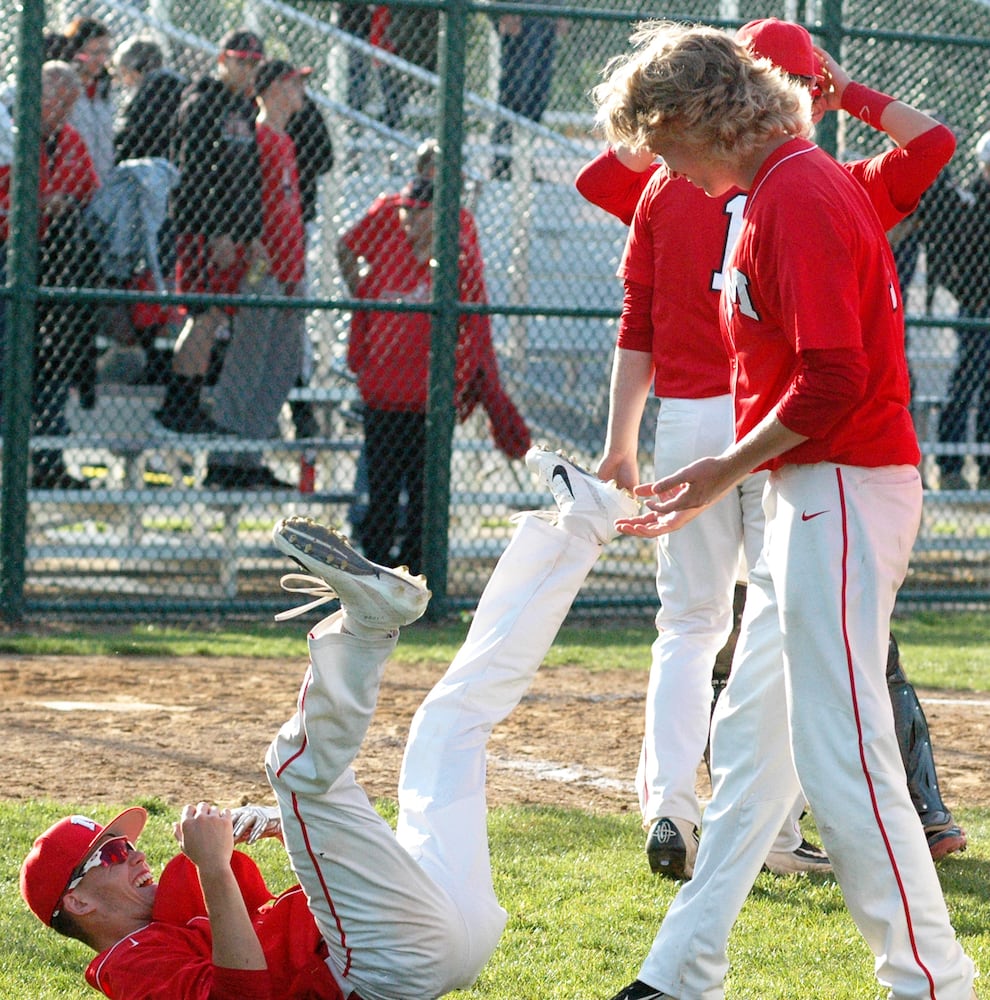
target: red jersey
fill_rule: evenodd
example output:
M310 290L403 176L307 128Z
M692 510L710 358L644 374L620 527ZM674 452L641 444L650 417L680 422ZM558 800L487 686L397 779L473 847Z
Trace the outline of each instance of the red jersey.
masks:
M43 240L47 234L50 218L45 211L45 205L53 194L69 194L81 205L88 203L94 193L101 185L85 142L73 127L66 124L59 131L56 138L42 141L40 156L39 191L40 216L38 237ZM9 239L9 222L11 165L0 166L0 243Z
M620 162L613 149L608 149L584 166L579 172L575 181L576 188L586 200L615 216L627 225L631 224L639 198L652 175L660 166L659 162L654 162L644 171L634 171Z
M728 357L718 326L718 301L727 259L740 229L746 195L737 189L714 200L682 178L672 178L664 166L651 174L636 208L618 276L625 281L652 288L650 324L620 324L618 343L619 348L653 353L654 391L658 397L706 398L730 392Z
M263 219L261 239L269 259L273 276L280 282L302 282L305 270L305 236L296 149L292 138L286 133L281 133L264 124L257 124L256 131L262 176L262 197Z
M654 164L641 173L624 166L610 149L582 168L575 183L582 196L632 226L618 274L623 280L652 290L649 328L643 321L632 324L623 316L617 340L619 348L653 353L655 395L677 398L704 398L729 392L729 373L724 345L715 329L718 318L718 297L728 254L740 227L746 195L736 190L713 200L683 179L671 179L662 163ZM904 146L868 159L842 165L862 186L886 230L915 211L921 196L952 156L956 142L950 129L938 124Z
M823 151L805 139L792 139L773 152L761 167L748 194L745 217L726 278L721 314L733 361L733 387L738 441L772 411L789 428L810 438L767 464L768 468L825 461L869 467L894 464L918 464L920 454L909 410L908 370L905 355L903 310L891 248L862 185ZM826 365L816 371L818 352L828 352Z
M163 871L153 909L152 922L96 956L85 971L88 984L115 1000L343 1000L342 993L325 963L326 947L309 910L302 890L298 885L273 898L253 860L235 850L231 863L268 963L268 970L239 970L216 967L212 962L212 935L195 867L184 855L175 856Z
M373 409L389 411L426 412L432 318L430 312L354 312L348 351L348 365L356 373L362 398ZM342 237L346 246L366 263L366 270L355 293L357 298L397 302L429 304L432 295L432 263L418 260L398 218L399 194L381 195L361 220ZM456 382L459 396L463 393L475 373L495 365L489 316L468 313L461 318L456 359ZM487 303L481 254L475 226L469 212L461 211L459 297L461 302Z

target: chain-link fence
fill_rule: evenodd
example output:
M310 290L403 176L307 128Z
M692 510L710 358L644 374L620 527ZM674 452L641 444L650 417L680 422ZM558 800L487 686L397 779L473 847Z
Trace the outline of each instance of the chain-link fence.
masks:
M273 578L284 566L268 539L275 518L293 511L340 523L371 557L426 571L442 605L473 605L511 530L510 514L549 503L519 459L529 439L564 448L591 466L602 449L621 285L615 277L627 227L580 197L573 179L602 146L592 134L588 92L643 12L630 3L605 11L560 4L249 2L142 0L51 4L28 0L0 24L0 63L8 78L0 102L0 237L7 283L0 299L10 322L4 366L4 610L244 609L273 603ZM982 2L828 3L694 3L691 18L731 28L755 17L777 16L805 22L855 78L941 115L958 135L958 154L914 214L891 233L908 306L909 354L927 490L924 519L904 597L924 601L984 601L990 541L990 335L985 331L989 148L978 142L989 121L983 68L990 39L990 6ZM650 607L655 602L653 549L639 540L612 543L581 596L584 603ZM842 159L874 154L890 141L844 113L819 126L820 141ZM643 421L641 471L652 469L653 405ZM27 153L28 138L42 149L39 178ZM663 3L649 16L684 16Z

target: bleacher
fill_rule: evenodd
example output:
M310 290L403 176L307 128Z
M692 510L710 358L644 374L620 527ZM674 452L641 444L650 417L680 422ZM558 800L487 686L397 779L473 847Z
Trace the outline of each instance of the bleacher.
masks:
M111 382L99 386L96 410L70 412L73 433L67 439L35 439L31 446L63 449L74 471L86 469L91 483L89 490L29 491L28 571L33 585L57 591L68 572L81 590L114 586L152 593L166 581L173 593L205 594L213 587L228 600L242 594L254 572L281 565L267 535L273 519L287 512L310 513L348 525L352 506L363 503L357 470L363 432L348 415L358 396L344 375L349 313L329 306L307 316L318 354L310 386L292 393L319 410L320 437L298 441L285 414L280 440L248 441L170 434L153 419L161 389ZM517 118L512 181L490 180L488 126L497 108L480 87L466 95L469 118L464 151L467 202L479 223L490 301L510 312L492 317L503 381L530 425L535 441L570 450L581 462L594 463L604 437L615 323L602 312L617 311L622 297L616 274L626 228L584 203L573 187L573 177L600 146L587 132L588 120L549 116L541 126ZM321 186L319 226L310 259L314 295L330 300L347 298L335 269L334 240L382 191L400 188L411 172L412 152L425 130L435 130L436 78L385 53L381 59L416 82L405 132L393 132L377 121L375 107L356 112L344 102L346 51L358 43L327 23L276 0L258 0L254 13L281 27L268 36L316 68L313 94L331 127L337 163ZM475 416L455 433L450 520L451 588L467 596L478 593L508 535L508 518L515 510L547 505L527 471L493 451L484 420ZM921 561L948 561L990 549L986 527L990 490L928 490L917 552ZM938 455L953 447L936 442L937 420L952 362L952 342L927 331L912 331L909 352L916 383L915 414L924 449L926 480ZM210 454L216 450L257 452L280 478L296 484L302 453L317 454L314 492L217 490L203 485ZM122 0L100 0L92 12L111 21L120 36L147 28L205 66L213 56L213 42ZM628 600L655 601L651 548L627 539L610 548L601 571L622 578ZM651 403L641 429L641 469L650 469L656 407Z

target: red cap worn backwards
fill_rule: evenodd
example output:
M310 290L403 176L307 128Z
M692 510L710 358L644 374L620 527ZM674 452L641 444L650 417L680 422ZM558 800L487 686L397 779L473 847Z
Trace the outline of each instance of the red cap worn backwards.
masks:
M768 59L776 67L793 76L817 78L820 74L819 60L814 51L811 36L802 25L773 18L750 21L737 30L735 39L755 56Z
M48 927L74 872L107 840L117 837L126 837L132 844L137 840L147 821L147 811L140 807L133 807L125 810L104 827L91 818L78 815L66 817L56 823L38 837L22 865L20 873L20 887L21 895L38 918Z

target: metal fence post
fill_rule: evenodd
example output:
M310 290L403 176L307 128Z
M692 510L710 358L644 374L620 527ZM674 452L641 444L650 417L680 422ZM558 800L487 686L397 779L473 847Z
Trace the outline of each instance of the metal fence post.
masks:
M463 106L467 27L466 0L447 0L441 12L439 115L439 162L435 207L433 302L435 306L431 338L429 395L427 416L426 513L424 529L424 569L434 595L431 605L431 617L442 615L446 601L449 546L450 468L454 427L455 356L460 315L459 296L459 245L462 162L462 148L464 137Z
M9 253L7 262L8 284L12 292L7 311L3 412L4 443L3 454L3 480L0 495L0 601L4 617L14 622L23 616L25 577L27 511L27 474L32 398L34 337L38 265L37 254L41 83L40 68L43 58L44 0L24 0L18 30L15 119L17 128L12 178Z

